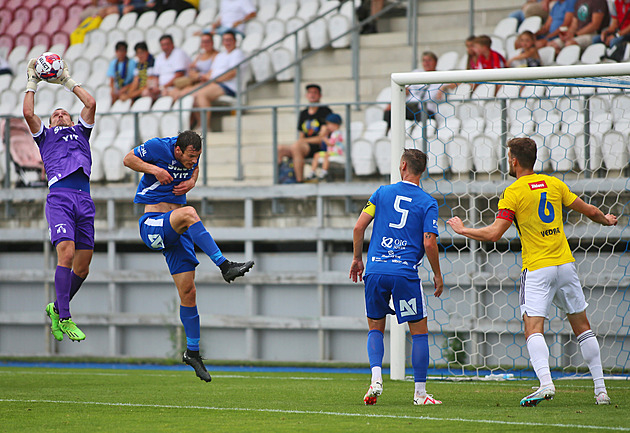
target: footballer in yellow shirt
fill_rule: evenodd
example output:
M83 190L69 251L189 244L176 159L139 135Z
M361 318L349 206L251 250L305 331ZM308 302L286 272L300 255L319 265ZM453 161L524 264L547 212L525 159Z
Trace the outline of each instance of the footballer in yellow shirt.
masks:
M498 204L499 211L496 217L514 222L518 230L522 245L522 257L523 269L534 270L549 266L559 265L574 261L563 229L562 206L570 206L577 198L562 181L554 177L540 174L530 174L521 177L506 189Z
M540 387L520 401L520 406L535 406L542 401L554 399L555 386L552 380L549 367L549 350L543 335L544 323L552 303L564 311L580 346L581 353L587 364L593 378L596 404L611 404L605 385L599 345L586 315L587 304L563 227L562 206L566 206L573 210L583 214L593 221L608 226L617 225L617 217L603 212L596 207L586 203L570 191L565 183L553 177L534 173L533 169L537 154L536 143L529 138L513 138L507 143L508 149L509 174L518 179L505 190L498 204L498 215L491 225L481 228L465 228L460 218L454 217L446 221L456 233L478 241L498 241L510 226L514 222L521 237L523 269L521 276L520 306L531 364L540 382Z

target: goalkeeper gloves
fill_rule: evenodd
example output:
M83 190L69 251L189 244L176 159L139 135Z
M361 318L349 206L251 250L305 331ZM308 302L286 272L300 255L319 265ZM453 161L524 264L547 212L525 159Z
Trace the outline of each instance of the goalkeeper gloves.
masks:
M69 74L68 63L64 60L64 66L63 70L61 74L58 78L47 81L54 84L59 84L65 87L68 91L72 92L75 86L80 84L73 80Z
M27 68L27 83L25 92L31 92L35 93L37 89L38 84L41 80L37 74L35 70L36 59L32 58L29 62Z

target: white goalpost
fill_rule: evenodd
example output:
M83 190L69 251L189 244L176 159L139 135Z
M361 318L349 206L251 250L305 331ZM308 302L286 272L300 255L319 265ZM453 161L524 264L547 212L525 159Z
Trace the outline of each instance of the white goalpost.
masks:
M511 182L506 171L505 142L515 136L531 136L539 147L535 169L563 179L577 195L607 211L621 216L617 227L603 229L570 211L565 214L566 230L589 306L587 312L602 349L602 362L606 372L630 372L630 230L626 210L630 204L629 184L630 122L630 63L407 73L391 74L391 183L400 181L398 167L403 148L418 148L428 154L428 167L420 185L439 201L440 259L446 285L441 299L432 297L432 275L426 262L420 270L427 302L431 368L446 368L452 375L481 374L527 369L529 364L518 307L518 284L520 272L520 243L515 229L511 228L500 242L489 244L467 240L449 230L445 222L450 216L459 215L468 226L488 224L494 219L498 197ZM551 312L549 324L545 329L552 368L567 373L577 373L585 366L570 328L557 309ZM409 343L405 326L390 322L391 380L404 380ZM416 90L422 85L459 83L431 101L438 109L429 113L425 100L417 100L418 107L413 120L406 120L407 105L406 88Z

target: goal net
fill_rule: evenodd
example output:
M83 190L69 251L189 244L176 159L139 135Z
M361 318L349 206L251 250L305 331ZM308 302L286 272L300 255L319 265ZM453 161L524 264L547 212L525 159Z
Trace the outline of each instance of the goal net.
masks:
M630 203L628 162L630 125L630 64L609 64L487 70L408 73L392 74L391 182L399 181L398 164L403 148L418 148L428 154L428 167L420 185L438 200L440 216L440 260L446 288L441 298L433 298L432 277L427 260L420 272L427 298L431 368L446 368L449 375L480 375L516 372L530 367L519 307L521 261L519 236L513 225L497 243L471 241L454 233L446 223L447 218L459 215L468 227L491 224L495 217L500 194L513 180L507 174L506 143L511 137L528 136L538 144L538 159L534 169L563 179L580 198L620 217L618 227L601 227L580 214L565 209L565 229L589 306L586 312L600 344L604 369L606 373L630 371L630 274L629 229L626 211ZM551 369L569 374L587 370L575 337L561 311L552 306L545 330ZM410 366L410 339L405 337L406 327L394 324L391 333L391 379L405 379L405 365Z

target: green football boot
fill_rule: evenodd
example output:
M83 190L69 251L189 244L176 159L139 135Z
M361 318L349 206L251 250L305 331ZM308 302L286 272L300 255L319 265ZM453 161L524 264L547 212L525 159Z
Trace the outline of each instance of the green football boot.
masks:
M85 334L80 330L72 320L73 319L67 318L69 319L64 319L59 321L59 327L63 333L67 335L72 341L80 341L86 338Z
M51 321L51 332L55 339L59 341L63 341L63 333L60 328L59 323L59 315L54 309L54 303L49 303L46 307L45 311Z

